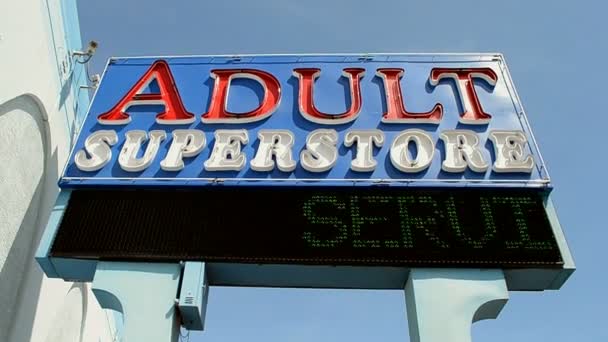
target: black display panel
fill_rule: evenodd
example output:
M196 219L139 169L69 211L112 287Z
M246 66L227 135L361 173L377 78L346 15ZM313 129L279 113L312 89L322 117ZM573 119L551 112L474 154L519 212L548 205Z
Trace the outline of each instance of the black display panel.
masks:
M269 264L357 265L385 266L498 267L507 268L562 267L561 256L543 205L543 193L533 190L463 189L443 190L428 190L382 187L365 188L267 187L234 187L219 186L196 190L176 189L156 189L74 190L52 246L51 256L122 260L170 261L185 260Z

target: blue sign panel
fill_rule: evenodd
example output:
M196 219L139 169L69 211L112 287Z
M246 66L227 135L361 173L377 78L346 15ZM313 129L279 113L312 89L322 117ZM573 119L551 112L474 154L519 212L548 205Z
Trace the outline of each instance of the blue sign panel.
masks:
M550 188L549 178L502 56L492 54L470 55L388 55L317 55L112 58L108 64L60 181L60 186L66 188L101 186L206 186L220 183L228 185L351 186L379 185L434 187L481 187Z

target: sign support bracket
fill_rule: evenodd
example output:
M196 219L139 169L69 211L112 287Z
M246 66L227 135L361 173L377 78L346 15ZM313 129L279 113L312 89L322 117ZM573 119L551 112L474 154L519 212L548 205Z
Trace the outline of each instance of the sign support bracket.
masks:
M406 304L410 338L411 342L471 342L471 324L479 320L496 318L508 300L508 291L503 271L495 269L412 269L405 287Z
M180 325L180 320L176 303L176 296L179 290L182 268L179 263L171 264L123 262L107 262L103 261L98 263L92 286L92 290L102 308L115 310L122 313L124 320L123 339L127 341L174 342L178 340Z

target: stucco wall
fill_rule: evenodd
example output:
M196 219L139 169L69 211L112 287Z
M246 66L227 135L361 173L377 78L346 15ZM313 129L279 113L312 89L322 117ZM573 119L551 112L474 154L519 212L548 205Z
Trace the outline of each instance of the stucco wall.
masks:
M38 216L40 209L40 200L44 185L45 150L46 146L44 122L41 110L30 96L24 95L4 103L0 107L0 195L0 230L0 299L0 307L3 312L0 319L0 334L9 330L11 322L10 318L16 314L19 291L24 280L33 242L37 232Z
M75 284L45 277L32 257L58 191L57 180L69 153L72 132L76 116L88 108L88 94L79 87L86 84L84 68L73 60L69 51L80 49L80 37L75 0L0 0L0 105L0 341L111 341L110 322L98 305L87 284Z

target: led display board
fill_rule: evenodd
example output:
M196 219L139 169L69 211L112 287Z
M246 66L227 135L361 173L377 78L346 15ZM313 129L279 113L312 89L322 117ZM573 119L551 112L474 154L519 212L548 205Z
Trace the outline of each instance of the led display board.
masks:
M186 189L76 190L72 194L52 249L51 256L119 260L171 261L189 260L265 264L301 264L324 265L493 267L510 268L541 267L562 267L562 258L543 206L543 193L536 190L464 189L442 190L383 187L237 187L216 186L198 190Z

